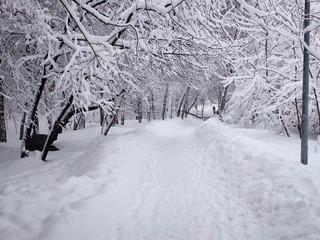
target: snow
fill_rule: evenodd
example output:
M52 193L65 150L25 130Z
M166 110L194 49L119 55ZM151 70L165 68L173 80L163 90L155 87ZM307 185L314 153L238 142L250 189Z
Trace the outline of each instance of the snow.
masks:
M101 136L99 128L93 127L78 131L65 131L59 138L56 144L60 151L48 153L48 163L41 162L39 151L27 158L19 159L19 141L14 133L9 134L9 143L0 143L0 239L12 240L19 239L53 239L98 239L191 239L241 239L320 239L320 173L319 151L316 141L309 141L310 164L306 166L299 163L300 140L294 137L290 138L270 134L264 130L242 129L235 126L228 126L213 118L206 121L187 119L176 119L139 124L129 120L126 125L113 127L107 137Z

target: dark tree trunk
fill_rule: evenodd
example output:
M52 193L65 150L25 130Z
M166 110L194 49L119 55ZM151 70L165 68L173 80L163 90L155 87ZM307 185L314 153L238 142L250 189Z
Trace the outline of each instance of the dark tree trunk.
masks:
M196 104L198 96L197 98L196 96L193 102L187 110L186 114L185 112L185 117L187 117L191 110L194 105Z
M138 123L142 123L142 102L141 98L138 99L137 110L137 117Z
M120 110L121 105L121 101L120 99L124 98L126 91L124 88L120 93L116 95L117 98L114 97L111 101L115 102L114 103L115 109L112 114L111 117L110 121L106 122L106 127L103 126L102 129L102 134L106 136L111 128L111 127L115 122L117 118L117 116Z
M224 88L223 93L224 94L221 94L220 102L219 107L219 114L220 118L222 118L222 114L224 110L227 100L227 96L228 90L229 85L228 85Z
M154 100L154 96L152 91L151 94L151 114L153 118L153 120L156 120L155 109Z
M24 134L21 145L21 158L27 157L28 155L28 153L26 152L26 148L25 146L27 137L28 138L30 138L31 133L35 119L36 114L39 102L40 102L41 96L43 92L47 79L46 77L44 77L43 77L39 86L39 88L35 96L35 98L34 102L32 106L31 112L29 114L28 119L26 124L26 128ZM44 67L44 76L46 75L46 67Z
M121 125L124 125L125 119L125 114L123 109L121 112Z
M147 111L148 120L150 123L151 119L155 120L156 118L155 111L154 100L154 96L152 90L148 91L150 92L150 95L148 97L148 113Z
M104 117L105 114L103 109L102 108L102 107L100 107L100 126L102 127L104 124L105 115Z
M169 85L167 84L165 89L165 93L163 101L162 112L161 117L162 115L162 120L164 120L166 116L167 108L168 93L169 89Z
M190 87L187 87L183 106L183 111L181 117L183 119L187 116L188 108L188 103L189 105L188 101L189 97Z
M52 127L53 122L52 124L52 118L51 120L48 116L47 118L47 120L49 131Z
M149 123L151 120L151 115L150 108L149 106L147 112L147 117Z
M111 128L114 124L116 120L116 117L118 113L118 111L112 115L111 114L111 118L109 122L107 121L106 120L106 125L105 129L103 133L103 135L107 136L107 135Z
M184 101L185 95L184 93L180 101L177 112L177 117L180 117L182 105Z
M47 79L48 78L44 78L46 77L42 78L41 83L35 97L35 100L30 113L27 124L26 135L27 136L29 137L31 134L32 129L35 122L37 109L46 83ZM46 75L46 71L44 66L44 75Z
M318 130L318 135L320 135L320 111L319 104L317 96L316 90L317 89L313 88L315 97L316 106L317 108L318 122L319 129Z
M27 115L24 111L23 116L21 120L20 129L20 133L19 140L22 140L23 138L24 130L25 126L26 116Z
M2 82L3 80L0 76L0 142L7 142L6 125L5 121L4 106L4 97L1 93L3 92L2 86Z
M197 118L200 119L204 120L204 121L208 119L210 117L202 117L192 113L188 112L188 114Z
M280 116L280 120L286 133L287 137L290 137L290 133L288 128L283 119L281 115Z
M148 122L152 121L151 120L151 96L148 96L148 101L147 116Z
M73 100L73 95L71 95L67 103L63 109L61 113L55 122L49 135L44 146L44 147L41 159L46 162L46 158L49 150L49 146L56 140L61 129L62 129L61 124L60 124L64 116L72 104Z

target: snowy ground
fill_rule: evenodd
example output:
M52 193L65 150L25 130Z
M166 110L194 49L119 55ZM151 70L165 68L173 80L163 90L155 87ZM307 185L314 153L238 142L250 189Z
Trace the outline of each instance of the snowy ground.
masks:
M298 239L311 240L320 239L320 154L314 140L309 143L310 164L306 166L299 164L300 139L275 136L260 130L246 130L227 126L212 118L206 121L173 119L167 121L139 124L128 122L126 126L113 128L108 137L101 136L99 128L90 128L75 132L64 132L55 145L61 149L57 152L49 152L48 163L40 162L38 152L27 159L19 159L19 142L11 138L8 144L0 144L0 239L11 240L86 240L139 240L170 239L193 240L243 240L247 239L284 240Z

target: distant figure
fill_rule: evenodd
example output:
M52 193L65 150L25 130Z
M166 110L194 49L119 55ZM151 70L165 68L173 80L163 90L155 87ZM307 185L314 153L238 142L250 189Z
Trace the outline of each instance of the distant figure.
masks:
M213 108L213 114L216 114L216 109L214 105Z

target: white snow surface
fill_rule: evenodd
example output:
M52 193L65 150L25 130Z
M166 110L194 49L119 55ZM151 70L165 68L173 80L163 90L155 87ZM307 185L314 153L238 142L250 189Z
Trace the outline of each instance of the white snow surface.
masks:
M310 141L309 145L310 165L300 165L300 139L273 135L263 130L242 129L224 124L213 118L206 121L173 119L140 124L128 121L125 126L118 126L111 129L110 134L106 137L100 135L100 129L94 127L74 132L66 131L59 138L55 145L61 149L56 152L49 152L48 163L41 162L39 151L24 159L19 158L19 141L12 139L0 145L0 239L7 240L119 240L155 240L179 239L184 240L240 240L244 239L287 240L295 239L320 240L320 155L316 141Z

